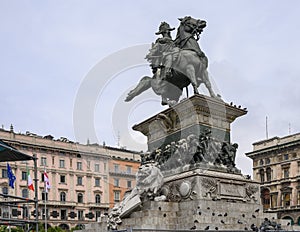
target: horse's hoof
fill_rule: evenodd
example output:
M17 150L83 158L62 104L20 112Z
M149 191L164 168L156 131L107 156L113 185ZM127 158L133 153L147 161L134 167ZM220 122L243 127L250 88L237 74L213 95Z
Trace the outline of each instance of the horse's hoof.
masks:
M124 101L127 102L131 101L134 97L129 95L128 95Z
M170 100L168 103L169 107L171 107L177 104L177 101L173 100Z
M168 105L168 102L163 100L162 99L161 105L164 105L162 106L167 105Z

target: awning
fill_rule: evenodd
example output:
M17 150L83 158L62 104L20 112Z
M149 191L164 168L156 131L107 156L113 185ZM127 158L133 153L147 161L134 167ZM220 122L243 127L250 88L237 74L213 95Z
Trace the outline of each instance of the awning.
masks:
M20 161L29 160L33 160L33 157L23 153L19 151L5 143L1 140L0 141L0 162L13 161Z

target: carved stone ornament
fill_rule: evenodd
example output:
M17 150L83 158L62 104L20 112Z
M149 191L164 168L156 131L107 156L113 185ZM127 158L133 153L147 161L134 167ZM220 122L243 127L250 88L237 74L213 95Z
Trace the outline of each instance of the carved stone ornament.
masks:
M212 178L202 178L202 186L205 190L204 191L204 195L202 196L207 197L213 198L216 197L218 186L217 180Z
M246 200L250 201L252 200L257 201L256 197L255 196L255 192L256 194L259 190L259 187L257 185L251 184L247 184L245 187L246 196Z

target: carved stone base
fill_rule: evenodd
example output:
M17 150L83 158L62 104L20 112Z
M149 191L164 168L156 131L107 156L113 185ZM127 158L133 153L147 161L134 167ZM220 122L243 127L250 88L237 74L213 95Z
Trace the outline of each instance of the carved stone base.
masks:
M166 196L168 201L181 201L186 199L193 200L203 199L217 201L238 201L247 203L251 203L259 205L259 184L251 180L245 178L243 175L234 173L226 173L217 169L218 170L206 170L202 168L200 169L196 169L165 177L165 183L162 189L162 194Z
M133 129L139 131L148 137L148 150L151 152L156 149L171 143L172 142L176 142L192 134L198 137L207 130L211 130L212 137L220 141L230 142L230 125L236 118L246 114L246 110L226 103L221 100L198 94L182 101L174 106L167 109L134 126Z
M161 196L157 197L152 200L144 200L140 206L133 212L128 214L126 218L122 218L122 223L118 226L118 230L125 230L129 228L151 230L188 230L192 229L201 230L226 230L230 231L239 230L251 230L251 224L259 226L267 218L278 223L282 224L283 229L287 229L287 221L277 219L277 213L263 213L263 208L259 200L260 193L259 188L259 184L244 177L243 175L210 170L196 169L195 170L183 172L180 174L168 176L164 178L165 182L160 191ZM107 218L103 218L103 222L96 225L88 225L90 229L85 231L108 231L106 227L107 223Z

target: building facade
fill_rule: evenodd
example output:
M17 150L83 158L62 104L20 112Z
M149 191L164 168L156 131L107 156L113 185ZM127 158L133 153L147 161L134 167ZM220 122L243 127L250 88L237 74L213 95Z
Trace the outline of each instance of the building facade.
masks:
M135 186L136 182L135 174L137 172L141 162L132 160L125 158L113 156L109 161L109 196L110 208L111 208L117 203L121 201L124 196L125 192L129 189L131 189Z
M119 176L119 182L124 188L128 185L123 186L123 182L129 183L130 180L132 185L127 187L133 187L134 183L136 168L139 164L140 155L137 152L105 146L101 146L97 144L89 144L85 145L72 142L65 138L61 138L56 140L51 136L40 136L27 132L25 134L15 133L11 127L10 132L0 128L0 139L20 151L31 156L35 154L37 158L38 173L39 219L41 220L45 219L45 211L47 216L47 223L51 226L59 226L65 229L70 229L76 226L99 220L102 215L108 212L109 208L114 204L114 199L110 194L114 191L110 189L112 179L110 176L112 163L115 163L114 159L123 160L127 166L132 168L130 173ZM16 177L15 188L13 189L8 186L6 163L0 163L1 172L0 181L0 191L10 195L19 196L32 199L34 196L34 192L28 189L28 171L32 179L34 179L33 166L33 162L18 161L9 163ZM34 218L35 213L33 204L24 205L24 209L9 215L10 210L7 206L1 209L1 217L24 218ZM46 171L49 177L51 188L48 192L45 191L44 182L44 171Z
M292 224L296 224L300 225L300 133L279 138L277 137L253 143L253 151L245 154L253 160L253 179L261 183L261 200L265 211L277 213L279 218L288 219L290 220Z

